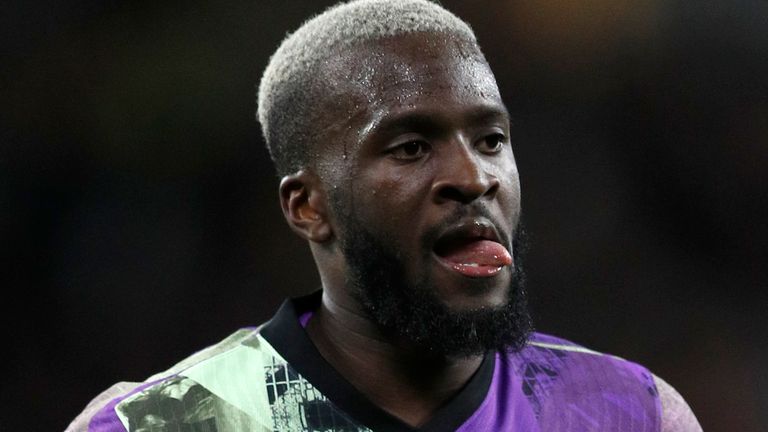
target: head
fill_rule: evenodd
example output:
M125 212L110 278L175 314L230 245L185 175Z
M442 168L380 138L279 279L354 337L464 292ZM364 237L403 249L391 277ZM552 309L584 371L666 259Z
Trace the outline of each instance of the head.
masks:
M357 310L390 336L447 355L475 354L490 349L513 349L521 346L531 327L526 310L521 263L520 188L516 164L509 141L509 119L493 75L468 25L435 4L424 0L363 0L337 6L309 21L285 40L268 65L259 89L259 120L281 180L280 193L283 210L290 227L309 242L326 291L338 303Z

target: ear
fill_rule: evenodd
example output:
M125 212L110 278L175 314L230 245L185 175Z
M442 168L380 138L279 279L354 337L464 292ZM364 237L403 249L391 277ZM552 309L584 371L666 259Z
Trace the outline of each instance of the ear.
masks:
M279 192L282 211L291 229L304 239L318 243L322 243L330 240L333 234L328 217L326 196L319 179L315 174L308 171L303 170L296 173L283 177L280 183Z

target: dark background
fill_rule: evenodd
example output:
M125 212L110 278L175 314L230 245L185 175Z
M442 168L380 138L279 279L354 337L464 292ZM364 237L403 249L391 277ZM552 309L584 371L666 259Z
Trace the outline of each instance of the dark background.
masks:
M285 296L308 292L319 285L307 246L291 234L278 208L276 179L254 118L256 85L268 59L284 35L331 1L145 2L74 0L4 3L0 15L1 64L0 229L3 346L0 403L0 430L62 430L97 392L120 380L141 380L240 327L265 321ZM522 177L525 215L533 243L528 265L533 312L539 329L642 363L670 382L687 398L706 431L755 431L768 429L767 321L768 317L768 1L655 0L453 1L443 3L474 26L515 120L514 145Z

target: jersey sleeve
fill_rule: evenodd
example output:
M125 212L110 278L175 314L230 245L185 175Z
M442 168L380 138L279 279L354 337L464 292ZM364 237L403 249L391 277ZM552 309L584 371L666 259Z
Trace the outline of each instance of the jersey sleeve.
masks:
M662 410L661 432L702 432L702 428L699 423L690 407L683 398L673 387L658 376L654 375L654 379L660 399Z
M114 399L130 392L142 384L134 382L120 382L113 385L94 398L85 408L82 413L77 416L70 424L64 432L88 432L89 428L89 424L94 415L108 403Z

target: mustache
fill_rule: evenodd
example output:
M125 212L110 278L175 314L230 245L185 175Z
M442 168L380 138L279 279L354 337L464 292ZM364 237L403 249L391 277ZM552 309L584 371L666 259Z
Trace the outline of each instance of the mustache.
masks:
M513 249L512 239L515 238L515 233L510 233L503 229L505 226L499 218L495 217L485 205L481 204L474 204L466 206L457 206L455 210L425 232L422 238L422 243L426 249L430 250L438 239L441 233L453 225L458 223L463 220L471 218L485 218L496 228L503 246L511 252ZM518 229L519 223L512 229L516 232Z

